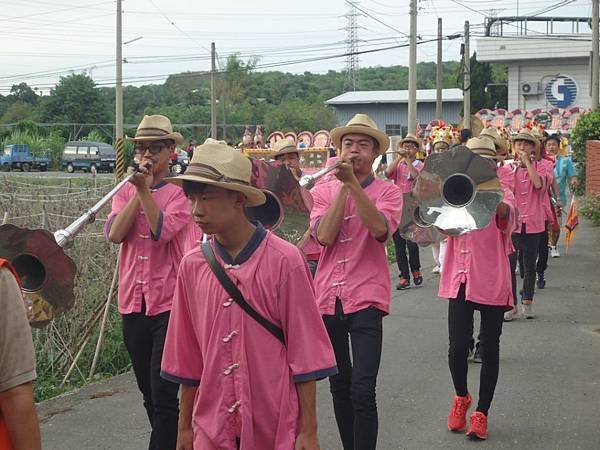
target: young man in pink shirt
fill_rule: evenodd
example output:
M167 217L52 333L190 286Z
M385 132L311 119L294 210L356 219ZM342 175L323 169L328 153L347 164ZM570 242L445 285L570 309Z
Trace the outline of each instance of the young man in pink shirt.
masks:
M183 187L190 204L195 222L212 237L203 247L192 250L182 259L175 287L175 294L162 363L162 376L182 385L179 425L178 450L291 450L318 450L316 406L316 380L335 374L337 370L333 351L316 305L309 270L299 249L247 219L244 208L259 206L265 202L265 193L250 185L252 165L248 158L224 144L212 143L196 147L191 163L185 173L168 181ZM227 292L213 271L215 262L263 322L240 306L239 298Z
M482 362L478 406L472 415L467 433L468 437L475 440L487 438L488 413L496 386L499 370L499 345L504 312L511 309L513 304L509 261L508 256L512 251L511 236L514 226L514 198L509 186L504 185L504 200L499 204L489 226L461 236L448 238L446 255L437 296L449 299L448 310L449 349L448 359L450 371L455 390L455 396L448 418L448 428L455 432L464 431L467 425L466 416L472 401L467 385L468 355L472 340L474 311L479 310L481 314L480 343ZM496 166L494 145L485 146L485 139L479 139L472 145L474 153L490 158L490 166Z
M409 134L397 144L398 156L388 166L385 171L385 175L388 179L392 179L399 188L403 194L411 191L415 180L423 167L423 163L416 159L416 155L420 148L420 140L413 135ZM423 282L423 278L420 271L421 267L419 253L419 248L417 244L401 237L397 229L393 235L397 263L399 270L399 282L396 288L399 290L404 290L410 288L410 276L412 272L414 286L421 286Z
M535 317L533 310L534 287L536 279L536 265L539 249L539 242L546 230L546 212L544 204L546 198L549 185L552 181L552 165L538 161L540 153L540 142L531 133L528 129L523 129L513 137L514 146L518 157L519 165L516 169L515 174L514 193L518 216L517 229L513 235L513 243L521 255L523 262L523 270L520 271L523 282L521 299L522 299L523 316L527 319L531 319Z
M382 319L389 311L391 288L389 269L384 244L398 227L402 210L402 193L396 185L374 177L372 171L373 160L389 148L389 139L366 114L356 114L346 126L331 130L332 141L340 151L340 160L344 162L336 169L335 180L315 186L312 191L314 202L311 214L311 230L323 247L315 280L317 302L335 351L339 374L329 378L336 419L344 450L371 450L377 447L378 420L375 391L382 346ZM350 340L352 353L350 358Z
M105 234L112 243L120 244L118 306L123 319L123 332L124 342L131 359L138 386L143 396L145 408L152 428L149 449L164 450L175 449L177 433L178 405L178 385L160 378L160 366L178 265L183 253L194 244L199 233L194 225L183 191L177 186L166 184L164 178L169 174L169 160L176 147L183 139L179 133L173 132L169 119L164 116L154 115L143 118L133 139L136 158L140 161L138 173L113 198L111 211L105 226Z

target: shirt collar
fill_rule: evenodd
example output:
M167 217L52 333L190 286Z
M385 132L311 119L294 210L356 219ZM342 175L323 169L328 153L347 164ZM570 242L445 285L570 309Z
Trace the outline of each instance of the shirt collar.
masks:
M361 187L364 189L365 189L373 182L375 178L374 178L373 174L371 174L361 183Z
M257 249L264 239L267 233L265 229L260 222L252 222L256 226L256 230L242 251L234 259L219 242L216 238L214 240L216 249L223 261L227 264L234 265L238 265L243 263L249 259Z
M159 182L151 187L151 191L152 189L154 191L159 189L168 184L167 183L164 179Z

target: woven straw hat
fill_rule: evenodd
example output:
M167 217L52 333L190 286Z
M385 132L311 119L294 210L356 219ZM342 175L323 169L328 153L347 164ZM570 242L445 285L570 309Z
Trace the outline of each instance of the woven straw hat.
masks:
M378 154L382 154L386 152L390 145L390 139L384 132L380 131L375 123L368 115L359 113L354 116L344 127L338 127L333 129L330 133L331 140L335 147L339 149L341 148L341 142L344 136L348 134L364 134L376 139L379 144Z
M292 153L296 153L300 154L303 150L296 147L296 144L292 141L288 139L281 139L276 142L272 148L273 152L272 157L275 159L280 156L284 154Z
M489 158L493 159L496 158L496 150L494 142L490 138L484 137L476 137L468 140L466 146L475 153L483 157Z
M177 132L173 132L171 121L166 116L160 115L145 115L139 125L138 125L135 137L127 137L127 140L133 142L142 140L146 141L163 140L169 139L173 140L178 144L183 144L183 136Z

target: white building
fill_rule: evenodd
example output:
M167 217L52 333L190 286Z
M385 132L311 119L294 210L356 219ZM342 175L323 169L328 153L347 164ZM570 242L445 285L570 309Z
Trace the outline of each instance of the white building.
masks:
M576 107L589 108L591 104L591 34L573 34L568 36L538 35L530 35L510 37L495 36L477 39L477 59L481 62L500 63L508 65L508 110L520 109L533 110L539 108L549 110L555 107L565 109Z

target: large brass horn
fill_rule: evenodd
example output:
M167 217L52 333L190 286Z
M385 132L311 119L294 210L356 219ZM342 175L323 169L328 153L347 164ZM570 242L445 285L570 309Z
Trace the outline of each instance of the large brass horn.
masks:
M301 240L309 226L309 218L312 205L312 197L306 189L301 188L297 180L289 169L278 162L267 162L263 160L250 158L252 165L252 173L251 184L264 192L267 197L266 203L259 206L246 208L246 215L252 220L258 220L267 228L273 231L285 240L297 245Z
M474 115L471 115L470 123L470 127L472 134L473 137L478 137L485 127L483 122L482 122L480 118ZM465 128L464 123L465 121L463 116L458 126L459 130Z
M73 306L75 299L73 290L76 271L76 265L69 256L65 254L63 247L88 224L94 222L96 215L129 180L133 175L132 173L119 183L108 193L93 206L67 227L52 234L45 230L20 228L10 224L0 226L0 256L10 261L15 268L22 282L24 296L29 307L30 324L35 327L42 327L48 324L54 317L67 311Z
M398 230L399 234L405 239L414 242L420 246L425 247L441 241L445 238L432 224L425 222L421 216L420 207L413 192L408 192L403 194L403 208L401 220Z
M459 145L446 152L431 154L425 161L424 167L416 181L413 192L420 210L420 216L424 222L432 225L447 235L456 236L486 227L490 222L497 206L504 199L504 192L496 173L496 165L494 161L475 154L465 146Z

